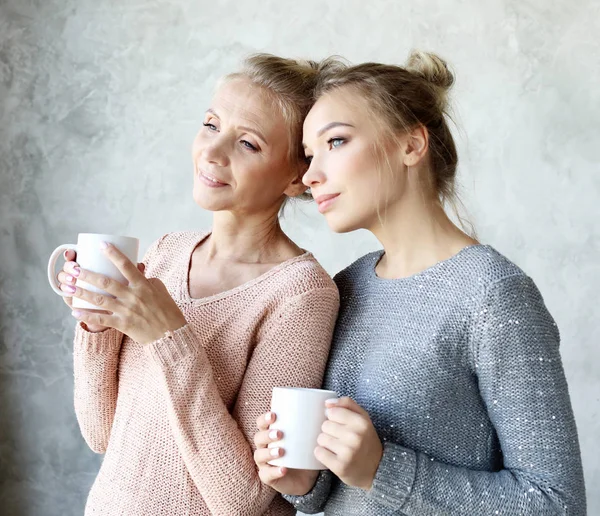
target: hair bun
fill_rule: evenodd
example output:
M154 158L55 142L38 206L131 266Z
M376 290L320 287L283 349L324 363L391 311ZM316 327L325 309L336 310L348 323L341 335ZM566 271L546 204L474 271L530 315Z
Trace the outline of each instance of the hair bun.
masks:
M409 56L405 68L412 73L421 77L436 86L445 90L449 90L455 82L454 76L449 69L445 60L435 54L417 50L413 50Z

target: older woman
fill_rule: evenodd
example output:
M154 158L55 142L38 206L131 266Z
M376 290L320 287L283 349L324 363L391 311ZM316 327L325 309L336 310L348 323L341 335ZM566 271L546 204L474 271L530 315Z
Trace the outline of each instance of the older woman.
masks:
M262 55L248 59L242 72L226 77L218 88L192 147L195 202L215 214L211 231L170 233L155 242L137 267L109 244L104 251L129 280L126 286L78 267L74 251L66 252L67 261L59 277L63 291L104 308L103 314L74 310L73 315L78 321L74 342L75 410L84 439L96 453L107 453L86 505L86 515L294 515L294 510L273 489L261 483L253 459L252 437L257 416L268 410L272 386L320 387L339 303L337 287L312 255L292 242L278 224L280 210L287 199L301 195L306 189L301 180L306 167L301 146L302 121L310 105L319 65ZM99 296L74 286L76 278L101 287L113 296Z

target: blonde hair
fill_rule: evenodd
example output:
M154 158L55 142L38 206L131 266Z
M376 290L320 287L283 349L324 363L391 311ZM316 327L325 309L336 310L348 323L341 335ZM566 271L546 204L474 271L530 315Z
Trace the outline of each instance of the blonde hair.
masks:
M258 53L249 56L243 61L241 70L223 77L224 81L243 78L266 91L282 114L288 128L289 148L289 159L291 163L297 162L299 166L306 164L302 142L302 129L304 120L315 100L315 89L320 79L326 74L341 68L339 61L332 57L319 62L310 60L285 58L265 53ZM303 194L300 198L311 199L310 194Z
M458 161L456 146L448 124L448 93L455 80L445 61L437 55L420 51L412 51L404 67L377 63L366 63L352 66L338 67L335 73L322 77L315 91L318 97L339 88L348 87L355 89L364 97L375 114L383 123L385 132L395 135L407 132L419 126L425 127L429 133L430 178L433 188L443 206L447 201L452 204L459 219L463 222L456 208L456 203L460 203L456 192L455 179Z

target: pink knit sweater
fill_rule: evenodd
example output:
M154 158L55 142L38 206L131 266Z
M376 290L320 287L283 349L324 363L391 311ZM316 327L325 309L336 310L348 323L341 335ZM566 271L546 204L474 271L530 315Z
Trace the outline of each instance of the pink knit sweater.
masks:
M74 346L75 408L82 435L93 451L106 454L86 504L86 515L169 516L198 515L249 516L256 515L292 515L296 511L273 490L260 482L253 459L256 418L269 410L272 386L320 387L339 304L338 292L331 278L309 253L284 262L259 277L232 290L202 299L189 298L188 271L192 252L208 233L171 233L153 244L145 257L146 276L161 279L184 314L188 325L144 347L113 329L94 334L77 325Z

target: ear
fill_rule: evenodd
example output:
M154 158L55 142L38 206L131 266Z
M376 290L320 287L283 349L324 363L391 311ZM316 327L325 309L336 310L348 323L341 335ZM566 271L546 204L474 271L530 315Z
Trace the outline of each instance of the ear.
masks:
M303 163L297 168L298 172L295 177L288 185L288 186L284 192L285 195L289 197L296 197L304 193L308 190L307 186L303 184L302 179L308 168L307 163Z
M428 150L428 130L423 126L418 126L409 133L405 135L405 143L403 155L403 163L409 167L414 167L422 161L426 155Z

